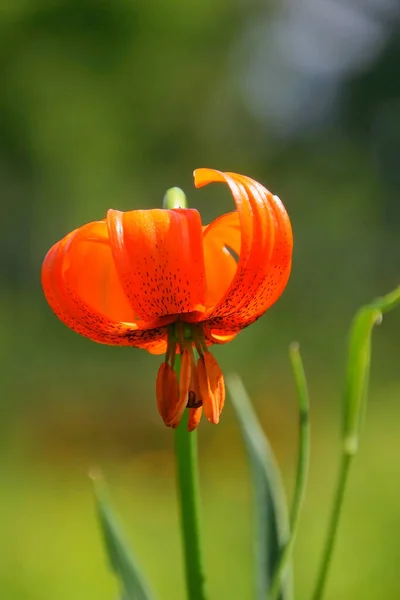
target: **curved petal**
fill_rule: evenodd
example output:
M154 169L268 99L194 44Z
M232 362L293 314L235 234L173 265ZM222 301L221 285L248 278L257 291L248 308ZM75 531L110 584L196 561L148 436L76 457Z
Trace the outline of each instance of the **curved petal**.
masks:
M236 316L239 310L247 306L252 301L259 290L260 283L265 276L274 245L275 221L269 198L271 195L266 189L262 195L250 179L233 173L224 173L209 169L199 169L194 172L196 187L200 187L214 181L224 182L228 184L236 204L240 222L241 232L241 243L239 260L235 275L227 291L215 307L203 317L214 321L218 324L237 324Z
M108 274L112 272L112 267L107 259L107 232L102 222L93 222L72 232L52 247L46 256L42 268L42 284L47 301L55 313L63 323L75 331L97 342L114 345L136 346L151 349L157 348L166 334L166 330L161 321L150 323L126 322L114 318L114 314L125 317L132 317L132 309L124 302L118 281L109 276L113 282L110 293L104 286L102 264ZM92 281L93 285L85 281L85 277ZM111 316L107 314L107 308L110 308ZM100 261L102 256L105 260L104 264ZM115 299L111 298L114 291Z
M202 226L199 212L191 209L179 209L167 210L156 209L131 211L125 213L110 209L107 214L107 220L112 253L121 284L137 316L145 321L153 321L167 315L183 315L182 320L196 320L204 312L205 286L204 261L202 243Z
M272 196L261 184L244 176L239 176L246 188L256 197L265 199L273 213L274 241L272 253L269 260L263 263L262 257L255 256L255 262L248 268L257 268L259 275L257 279L257 289L253 296L243 305L238 309L235 315L209 322L209 336L217 338L222 335L236 332L252 323L262 315L281 295L287 283L291 269L293 242L292 230L289 218L283 204L277 196Z
M233 212L224 215L213 221L209 226L205 228L203 235L203 244L206 282L206 294L205 303L206 309L213 308L222 298L231 284L237 269L237 262L231 252L232 251L239 257L241 240L239 216L237 212Z
M93 308L105 315L117 321L128 322L136 322L137 318L121 286L115 266L108 238L107 224L103 221L96 223L92 223L81 228L74 237L74 241L68 245L63 267L67 273L69 285L74 289L75 293Z

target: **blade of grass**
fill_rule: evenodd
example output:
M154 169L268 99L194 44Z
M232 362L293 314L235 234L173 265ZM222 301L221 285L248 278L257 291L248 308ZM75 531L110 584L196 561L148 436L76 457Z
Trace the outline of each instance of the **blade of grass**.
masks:
M371 304L371 306L376 308L382 312L382 314L389 312L395 308L400 304L400 285L397 288L388 294L383 297L375 299Z
M278 598L283 578L289 561L291 556L297 532L301 511L303 504L305 495L309 464L310 433L309 416L309 398L306 378L298 344L292 343L289 350L289 354L297 392L299 411L299 429L298 456L296 480L290 518L290 538L282 550L274 575L269 596L269 600L275 600Z
M256 600L265 600L271 585L273 574L276 568L282 551L289 539L289 522L285 494L278 467L272 450L259 422L242 382L238 376L231 375L227 377L227 384L247 450L251 465L254 489L256 517L254 548L256 561ZM288 565L280 596L281 600L290 600L292 596L290 565Z
M359 436L366 405L369 379L371 352L371 336L373 327L381 322L383 313L390 311L400 304L400 286L396 290L382 298L375 300L371 304L360 309L354 317L350 332L345 383L343 398L343 416L342 453L338 476L330 518L316 584L312 600L319 600L323 598L337 534L347 481L351 464L359 446Z
M373 327L382 321L382 313L377 309L368 306L359 310L354 319L350 333L346 377L343 398L343 438L346 453L353 455L358 451L359 435L365 408L370 367L371 351L371 336Z
M121 587L121 591L123 600L153 600L154 598L147 585L135 558L129 549L124 539L119 525L107 502L105 490L101 477L97 474L92 473L91 476L100 526L111 568L117 577Z

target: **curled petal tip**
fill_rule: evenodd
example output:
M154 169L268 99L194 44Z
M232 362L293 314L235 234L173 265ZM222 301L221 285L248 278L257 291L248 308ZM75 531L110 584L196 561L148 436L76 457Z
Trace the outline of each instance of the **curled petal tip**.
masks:
M198 168L193 172L194 178L194 183L195 187L199 188L206 185L211 182L216 181L221 181L221 182L225 180L224 175L220 171L212 169L206 168Z

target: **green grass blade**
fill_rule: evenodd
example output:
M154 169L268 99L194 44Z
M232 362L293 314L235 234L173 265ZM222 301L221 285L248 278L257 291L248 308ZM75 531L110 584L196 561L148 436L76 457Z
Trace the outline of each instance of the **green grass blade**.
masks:
M299 347L299 343L292 343L289 350L289 355L297 393L299 413L299 428L298 457L295 487L290 515L290 538L283 549L281 553L273 579L269 596L269 600L276 600L279 596L282 581L285 575L287 567L291 558L299 523L300 517L305 495L309 466L310 442L309 407L309 399L307 382Z
M282 551L289 539L289 522L286 499L279 469L268 441L260 425L249 398L239 377L231 374L227 379L227 384L235 411L237 416L249 457L253 476L256 516L255 537L256 579L256 600L265 600L268 595L274 573ZM291 575L291 568L289 564L280 595L280 600L290 600L292 596Z
M400 285L392 292L383 297L377 299L372 302L371 305L381 311L383 314L392 310L397 307L400 303Z
M369 376L371 352L371 334L374 325L380 323L382 315L378 309L370 307L364 307L358 311L354 319L350 334L348 353L348 358L343 399L344 437L344 442L348 453L353 454L357 452L359 435L364 409Z
M374 325L379 324L382 319L382 314L390 311L400 304L400 286L394 291L362 308L357 312L353 320L350 332L345 383L343 397L343 436L342 453L335 493L315 589L312 600L321 600L324 596L328 575L332 559L351 464L358 450L360 430L366 406L369 380L371 353L371 336Z
M382 314L395 308L400 302L400 287L391 293L374 301L370 304L360 309L354 318L350 332L346 375L343 399L343 432L345 448L348 453L353 454L357 452L359 440L359 434L365 409L371 358L371 336L373 327L381 322Z
M136 561L127 546L115 517L108 505L103 483L100 478L96 476L92 476L94 490L97 510L102 534L111 568L116 575L121 586L122 600L153 600L154 596L150 592Z

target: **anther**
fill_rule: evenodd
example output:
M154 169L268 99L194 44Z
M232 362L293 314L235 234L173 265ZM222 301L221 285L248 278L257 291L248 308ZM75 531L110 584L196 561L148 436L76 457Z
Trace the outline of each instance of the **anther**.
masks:
M192 390L189 390L188 395L187 408L198 408L202 405L202 401L200 397L197 401L196 397L196 393Z

